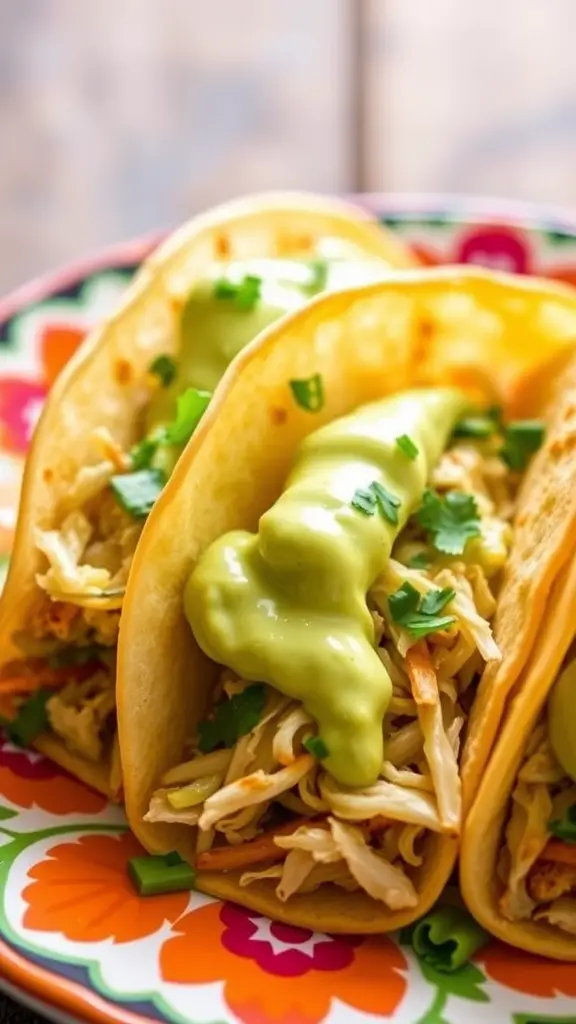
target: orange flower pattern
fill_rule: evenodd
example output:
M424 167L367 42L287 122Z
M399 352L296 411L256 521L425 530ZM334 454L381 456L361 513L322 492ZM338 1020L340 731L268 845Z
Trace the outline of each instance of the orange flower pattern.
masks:
M24 926L37 931L59 932L70 940L80 942L95 942L110 938L120 945L155 933L166 921L173 923L185 912L189 901L189 893L177 893L152 899L139 897L128 876L127 860L145 852L132 835L126 832L116 836L94 834L81 837L78 841L65 842L50 849L43 861L31 868L28 875L34 880L22 893L27 906L24 918Z
M553 997L557 995L576 997L576 970L574 964L550 960L529 954L499 942L493 942L479 953L475 959L484 969L489 979L522 994L540 997Z
M0 795L19 807L26 808L36 807L47 812L60 815L72 813L95 814L101 812L106 805L106 799L100 794L88 788L44 757L27 751L15 749L5 742L0 744Z
M243 1024L318 1024L328 1013L333 997L363 1012L389 1016L397 1009L404 995L407 983L403 972L407 965L402 951L387 937L368 938L328 937L303 929L271 922L260 916L230 904L211 903L186 915L172 928L178 935L167 940L160 953L161 976L168 982L203 984L225 979L225 1000Z

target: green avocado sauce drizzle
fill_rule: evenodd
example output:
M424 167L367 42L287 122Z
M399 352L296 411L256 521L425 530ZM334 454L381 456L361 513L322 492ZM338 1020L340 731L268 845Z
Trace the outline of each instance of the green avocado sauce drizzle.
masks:
M260 519L258 534L238 530L218 538L203 554L187 582L184 599L185 614L200 646L216 663L228 666L248 681L265 682L301 703L317 723L324 766L340 783L355 787L369 786L378 778L383 758L382 722L391 696L391 681L375 650L373 622L366 601L368 591L385 566L395 541L408 519L421 505L426 483L468 402L457 389L440 388L401 393L364 407L315 431L303 441L282 495ZM409 435L419 453L410 459L397 445L398 436ZM440 611L440 605L419 613ZM359 507L358 493L365 495Z

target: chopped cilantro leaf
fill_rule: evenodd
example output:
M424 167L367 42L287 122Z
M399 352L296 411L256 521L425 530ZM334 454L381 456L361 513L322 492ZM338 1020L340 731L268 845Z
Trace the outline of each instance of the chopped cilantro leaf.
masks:
M198 749L203 753L208 753L221 745L228 748L233 746L240 737L250 732L259 722L266 700L265 686L257 684L248 687L240 693L233 695L230 699L226 698L215 706L212 717L200 723L198 728L199 736Z
M174 850L164 855L164 859L167 866L170 867L183 863L183 859L179 853Z
M296 402L300 407L310 412L316 412L321 410L324 405L324 393L322 376L318 373L307 379L294 379L289 381L289 385Z
M474 496L457 491L449 492L443 497L431 490L424 491L422 506L416 514L416 520L430 535L434 546L438 551L452 555L462 554L468 539L480 535L480 521Z
M470 415L462 419L456 426L453 432L454 438L466 438L485 439L494 435L498 429L498 425L496 421L488 415Z
M352 506L364 514L372 516L376 513L377 507L376 499L371 489L360 489L360 488L355 491L351 501Z
M167 387L172 383L175 378L177 370L177 365L174 359L170 356L162 353L153 360L149 367L149 372L158 377L163 387Z
M130 457L133 469L137 470L149 468L159 445L162 439L159 435L145 437L133 446L130 452Z
M422 551L417 553L409 559L409 563L410 567L418 569L424 569L428 567L430 563L430 557L427 552Z
M319 737L310 737L303 741L303 746L318 760L323 760L328 757L329 751L324 741Z
M437 614L455 595L451 588L446 588L429 592L423 598L419 593L409 582L405 582L397 591L389 596L388 601L391 617L396 623L416 637L420 638L432 633L444 630L455 622L454 616L438 616Z
M356 489L351 501L352 506L366 515L374 515L378 509L382 516L395 526L398 522L398 510L401 504L400 499L389 491L377 481L373 481L366 489Z
M445 630L451 626L455 621L454 616L447 615L442 617L438 616L423 616L416 614L407 622L400 623L410 634L416 638L422 638L430 634Z
M454 589L447 587L440 589L430 591L423 597L420 607L420 611L426 615L436 615L456 596Z
M115 497L119 504L128 514L137 519L146 518L152 509L166 482L164 473L158 469L143 469L135 472L113 476L110 480L110 486Z
M408 435L404 434L396 438L396 445L409 459L414 460L418 457L419 450L415 443Z
M553 820L548 823L548 831L557 837L568 843L576 843L576 805L573 805L564 812L562 819Z
M29 699L20 705L16 716L12 721L0 715L0 724L10 742L17 746L26 747L47 728L48 722L46 703L53 694L48 690L39 689Z
M325 291L327 285L328 271L328 261L322 258L318 258L309 261L309 265L313 276L309 288L314 293Z
M398 510L401 504L400 498L388 491L383 485L376 481L374 481L371 486L375 495L376 499L382 515L392 524L398 525Z
M232 282L226 278L221 278L216 281L214 287L214 294L217 298L233 300L236 306L243 311L251 311L259 301L261 293L262 279L255 275L248 274L243 277L242 280L237 283Z
M505 430L503 447L500 452L501 457L512 471L521 471L525 469L531 457L543 444L545 429L543 422L536 420L523 420L509 423Z
M390 611L392 618L395 622L401 623L402 619L417 611L420 600L420 594L418 590L412 586L409 582L405 582L396 592L390 595L388 600Z
M174 445L181 445L187 442L196 428L208 406L212 396L210 392L191 387L184 391L177 399L177 411L175 419L166 427L165 439L166 443Z

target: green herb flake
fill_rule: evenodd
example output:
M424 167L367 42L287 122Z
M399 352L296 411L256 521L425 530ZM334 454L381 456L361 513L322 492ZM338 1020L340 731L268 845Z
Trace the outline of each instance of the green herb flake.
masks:
M396 444L400 451L411 460L415 460L419 454L419 450L415 443L408 435L404 434L396 438Z
M131 465L135 471L149 468L156 453L158 447L161 442L161 438L157 436L150 436L144 438L132 447L130 454Z
M548 831L558 838L570 844L576 843L576 805L573 805L564 812L562 819L553 820L548 823Z
M27 700L20 705L15 718L11 720L0 715L0 725L9 741L16 746L26 747L48 727L48 719L46 704L49 698L54 695L51 691L39 689Z
M420 607L421 612L425 615L437 615L449 602L453 600L456 595L454 588L445 588L429 591L422 599Z
M319 761L326 759L329 753L328 749L324 741L319 737L309 737L302 743L306 750Z
M388 491L379 481L374 481L365 489L357 489L351 500L352 506L366 515L373 515L378 511L387 521L396 526L399 520L398 510L401 504L400 498Z
M464 418L457 424L453 432L454 438L469 438L482 440L493 436L498 430L498 423L488 415L472 415Z
M248 274L243 277L242 280L237 283L232 282L226 278L221 278L216 281L214 285L214 294L216 298L227 300L233 300L238 309L249 312L255 307L259 300L261 295L262 279L255 275Z
M325 402L322 376L318 373L307 379L294 379L289 381L289 385L297 405L309 412L319 412L323 407Z
M422 506L416 514L416 520L431 536L432 542L437 551L451 555L462 554L469 539L480 535L480 520L474 496L457 491L449 492L443 497L431 490L424 491Z
M167 426L165 433L165 443L173 445L181 445L186 444L198 425L208 406L212 396L211 392L190 387L177 398L177 410L175 419Z
M127 863L128 874L137 892L143 897L159 895L172 892L188 891L194 888L196 879L194 869L176 853L171 853L164 856L137 856L130 859Z
M176 376L177 369L177 365L174 359L170 356L162 353L153 360L149 367L149 372L160 380L163 387L167 387L172 383Z
M356 509L366 515L374 515L377 510L377 503L374 493L369 489L357 489L355 492L351 501L351 505Z
M199 735L198 749L203 753L208 753L220 746L228 748L233 747L240 737L250 732L259 723L266 701L266 694L264 685L256 684L248 687L240 693L233 695L230 699L226 698L215 706L212 717L199 723L198 731Z
M545 434L544 424L538 420L513 421L506 426L504 437L504 443L500 451L500 456L511 470L520 472L525 469L532 456L542 445Z
M166 481L164 473L158 469L143 469L135 472L113 476L110 480L110 486L117 501L124 510L135 519L142 519L147 517L151 511L154 504L162 491Z
M454 616L438 616L438 612L456 595L452 588L447 588L431 591L422 597L418 591L409 582L405 582L397 591L389 596L388 601L391 619L415 637L420 638L435 632L445 630L455 622Z
M420 601L420 594L418 590L412 586L409 582L405 582L397 591L389 596L388 600L390 612L393 621L400 623L408 616L412 615L418 608Z
M328 278L329 265L327 259L318 258L310 260L308 264L312 273L312 279L309 288L312 293L319 293L326 290Z
M431 559L427 552L422 551L417 553L409 559L409 566L416 569L426 569L430 564Z

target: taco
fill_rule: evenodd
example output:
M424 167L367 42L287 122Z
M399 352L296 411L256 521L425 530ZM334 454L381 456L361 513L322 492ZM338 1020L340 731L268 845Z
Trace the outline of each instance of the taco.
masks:
M14 550L0 611L0 703L10 736L19 743L34 742L41 750L101 791L117 797L122 783L115 720L115 657L118 627L132 557L146 516L205 409L218 380L233 357L265 327L319 293L346 283L379 279L392 267L407 267L415 262L407 249L361 211L342 202L297 195L271 195L230 203L194 220L173 235L145 263L114 316L91 334L59 379L46 404L27 463Z
M501 609L517 607L517 614L496 625L495 634L510 668L505 721L487 767L487 758L473 755L464 770L472 773L471 790L478 793L464 827L461 857L461 887L469 908L482 925L508 943L534 953L565 960L576 960L576 739L574 705L576 690L576 629L574 619L576 597L576 465L574 458L576 439L576 362L561 380L546 442L525 477L525 498L517 516L533 526L530 531L518 528L501 597ZM521 632L531 653L520 675L516 671L517 631ZM486 721L494 714L494 679L488 679L488 688L480 686ZM476 772L480 764L482 779L478 789Z
M423 913L436 900L454 865L462 819L459 750L480 671L501 657L490 626L514 534L513 511L524 468L543 439L542 421L509 421L524 378L574 342L576 294L553 285L471 270L448 269L401 274L389 281L317 299L269 330L234 362L145 526L130 576L120 633L118 704L126 802L131 827L154 858L133 867L144 893L172 886L177 854L195 864L197 888L287 922L337 932L376 932L399 927Z

